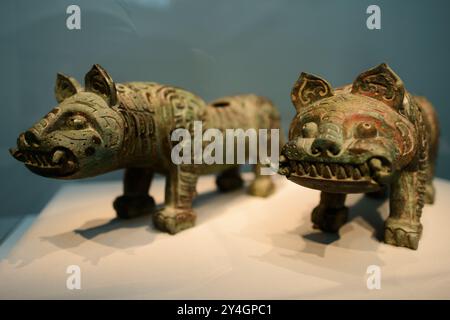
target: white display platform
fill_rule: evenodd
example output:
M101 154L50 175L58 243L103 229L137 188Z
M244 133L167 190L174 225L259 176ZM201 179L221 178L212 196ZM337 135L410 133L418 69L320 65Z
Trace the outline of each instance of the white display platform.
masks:
M47 206L6 258L0 261L0 298L75 298L226 299L277 299L334 298L338 299L425 298L450 298L450 183L436 179L437 199L435 206L426 206L423 216L424 233L418 251L390 246L378 241L388 209L387 202L369 199L360 195L352 195L347 202L351 207L350 221L341 229L339 237L313 230L310 221L311 210L318 203L319 195L317 191L305 189L277 175L277 192L268 199L250 197L242 190L227 194L216 193L213 177L201 177L198 187L199 195L195 204L198 215L197 226L174 236L160 232L153 227L150 215L129 221L115 221L111 202L121 191L121 182L97 183L67 183ZM81 290L67 290L66 285L67 275L66 270L69 265L78 265L81 269ZM381 290L368 290L366 283L368 265L378 265L381 269ZM152 187L151 193L160 204L163 199L163 180L157 180Z

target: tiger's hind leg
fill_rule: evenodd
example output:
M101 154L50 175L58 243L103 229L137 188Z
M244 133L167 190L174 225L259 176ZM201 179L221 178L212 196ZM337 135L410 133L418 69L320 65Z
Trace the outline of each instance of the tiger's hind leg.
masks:
M125 170L124 181L124 193L115 199L113 206L118 217L123 219L127 219L154 212L156 207L154 199L148 193L153 177L153 172L151 169L143 168L128 168Z
M254 167L255 178L251 183L248 189L248 194L259 197L267 197L273 193L275 189L275 186L270 175L265 175L261 174L262 165L256 164Z
M243 186L244 182L241 176L240 175L239 166L235 166L227 169L223 171L217 176L216 180L216 184L218 188L221 192L229 192L240 188Z
M434 170L435 165L434 164L430 164L427 170L427 174L428 178L425 187L425 193L424 200L425 204L433 204L435 200L435 189L433 184Z

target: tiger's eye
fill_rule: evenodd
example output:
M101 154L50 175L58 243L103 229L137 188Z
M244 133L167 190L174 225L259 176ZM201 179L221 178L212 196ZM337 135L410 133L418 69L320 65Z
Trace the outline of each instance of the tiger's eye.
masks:
M71 129L77 130L84 129L86 126L86 119L82 116L78 115L77 115L70 117L67 121L67 126Z
M367 122L363 122L359 124L356 129L356 134L357 138L371 138L376 136L377 134L377 130L373 123Z
M83 128L82 127L84 123L81 119L74 119L73 122L74 127L77 129Z
M314 122L307 122L309 123L305 123L302 128L302 137L307 138L312 138L316 136L318 131L318 127L316 123Z
M100 138L97 136L93 136L92 139L93 143L94 143L98 145L102 142L101 141Z

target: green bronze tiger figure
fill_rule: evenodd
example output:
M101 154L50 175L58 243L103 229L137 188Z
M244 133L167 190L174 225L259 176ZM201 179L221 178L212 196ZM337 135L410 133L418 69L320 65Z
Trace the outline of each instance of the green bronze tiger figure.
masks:
M297 113L290 126L289 140L282 149L279 172L297 184L322 191L319 205L312 211L312 221L315 227L328 232L337 232L347 219L348 210L344 203L347 193L359 193L382 194L389 190L390 214L384 226L384 241L389 244L417 249L422 232L421 215L424 203L434 203L435 193L432 182L437 152L439 131L437 117L432 106L425 98L414 96L405 90L402 80L384 63L374 68L360 74L352 84L333 90L328 82L314 75L302 73L292 90L291 97Z
M241 187L243 183L239 173L239 166L234 164L174 164L171 158L171 151L174 145L170 135L175 129L184 128L192 131L193 121L201 121L204 130L212 127L223 131L230 128L250 129L278 129L280 121L279 113L269 100L255 95L241 95L223 98L208 104L194 94L179 88L148 82L115 83L101 66L95 64L86 75L84 88L73 78L58 73L55 90L56 98L59 104L43 118L18 137L17 148L10 150L12 155L34 173L47 177L63 179L76 179L94 176L118 169L125 169L123 194L114 201L114 207L119 218L129 218L152 212L156 227L173 234L194 225L196 216L192 208L192 202L195 195L198 176L202 174L218 172L217 185L221 191L229 191ZM274 191L274 185L270 176L260 174L261 165L255 164L255 178L251 183L248 190L251 195L266 197ZM165 203L163 209L155 210L155 201L148 193L154 173L166 175Z

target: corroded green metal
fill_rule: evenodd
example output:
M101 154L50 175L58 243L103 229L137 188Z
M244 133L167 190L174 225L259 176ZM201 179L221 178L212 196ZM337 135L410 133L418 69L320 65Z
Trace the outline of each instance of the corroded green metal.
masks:
M385 224L384 239L386 243L417 249L422 230L420 219L424 203L434 203L434 190L432 182L437 151L439 130L436 115L430 103L424 97L414 97L406 91L400 78L384 63L359 75L353 84L333 90L328 82L314 75L302 73L292 90L291 98L297 113L290 126L289 141L282 149L279 172L295 183L322 191L320 203L312 212L312 220L315 226L325 231L336 232L347 221L348 209L344 205L346 193L359 193L382 194L390 188L390 215Z
M34 173L51 178L74 179L94 176L117 169L125 168L124 185L124 194L115 200L114 207L119 217L128 218L155 211L155 202L148 192L154 174L158 173L166 176L165 206L153 215L155 224L161 229L173 233L192 226L196 220L192 205L198 176L206 173L221 172L217 179L219 190L228 191L243 186L237 165L203 164L187 164L175 165L171 160L171 151L174 144L171 140L171 133L178 128L192 129L193 121L202 121L203 129L216 128L222 131L235 128L248 129L263 129L279 128L279 113L269 100L255 95L242 95L223 98L208 104L194 94L179 88L149 82L114 83L106 71L97 64L86 74L84 88L73 78L58 73L54 95L60 104L18 138L17 147L11 151L12 155ZM275 189L270 177L261 175L256 164L255 177L249 188L249 194L266 197Z

